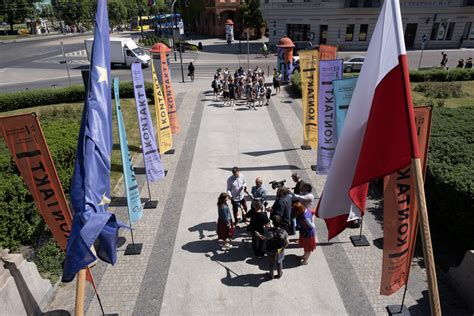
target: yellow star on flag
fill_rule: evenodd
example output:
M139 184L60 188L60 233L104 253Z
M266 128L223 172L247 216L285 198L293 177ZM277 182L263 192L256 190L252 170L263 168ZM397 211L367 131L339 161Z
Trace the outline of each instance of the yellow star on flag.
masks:
M103 67L97 66L95 66L97 69L99 73L99 76L98 83L105 81L107 86L108 86L108 80L107 69Z
M103 205L110 204L111 200L107 197L106 198L105 192L102 196L102 200L101 201L98 205L99 206Z

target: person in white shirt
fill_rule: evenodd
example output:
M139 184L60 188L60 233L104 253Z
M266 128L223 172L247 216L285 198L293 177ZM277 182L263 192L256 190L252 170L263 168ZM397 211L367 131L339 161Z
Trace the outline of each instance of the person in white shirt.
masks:
M296 199L301 203L302 203L305 208L310 210L314 213L313 209L314 207L314 199L315 201L314 195L310 192L312 192L312 188L311 184L307 183L303 183L301 186L301 194L294 194L293 192L292 196Z
M242 220L243 217L245 221L245 216L239 216L239 207L242 207L242 212L246 214L248 210L246 202L244 197L245 195L245 190L247 186L244 175L240 173L240 169L237 167L232 167L232 175L227 180L227 192L231 199L232 206L235 223L236 223Z

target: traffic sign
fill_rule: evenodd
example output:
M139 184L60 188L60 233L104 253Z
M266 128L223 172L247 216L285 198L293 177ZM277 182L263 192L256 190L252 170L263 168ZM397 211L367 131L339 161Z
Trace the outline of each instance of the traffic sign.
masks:
M422 43L426 43L427 41L427 36L425 33L422 37Z

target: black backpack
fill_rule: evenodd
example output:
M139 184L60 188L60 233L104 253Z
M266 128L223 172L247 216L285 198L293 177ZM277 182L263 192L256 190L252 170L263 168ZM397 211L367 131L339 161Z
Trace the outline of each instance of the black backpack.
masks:
M280 249L284 248L285 244L285 238L286 240L285 232L283 229L279 228L274 228L270 230L270 234L271 238L266 240L266 248L267 252L275 252L279 250Z
M213 80L211 84L211 86L213 89L217 88L217 85L215 80Z

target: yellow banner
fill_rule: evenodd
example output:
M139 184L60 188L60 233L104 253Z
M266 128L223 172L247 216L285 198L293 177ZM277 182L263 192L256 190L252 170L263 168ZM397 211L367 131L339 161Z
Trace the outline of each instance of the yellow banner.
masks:
M172 137L169 118L163 94L156 74L153 62L152 63L152 72L153 86L154 96L155 110L157 125L158 145L160 154L164 153L171 149L173 145L172 142Z
M167 108L170 121L171 131L174 135L180 131L180 128L177 116L177 112L171 80L168 67L167 61L166 54L163 49L160 53L160 59L162 74L162 79L165 101Z
M318 77L319 55L318 50L303 50L299 52L300 62L301 87L302 91L303 119L303 139L304 145L307 145L314 149L317 148L318 142L318 111L317 107L318 99Z

